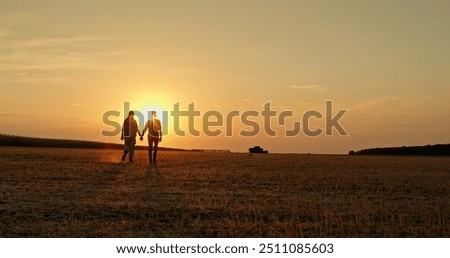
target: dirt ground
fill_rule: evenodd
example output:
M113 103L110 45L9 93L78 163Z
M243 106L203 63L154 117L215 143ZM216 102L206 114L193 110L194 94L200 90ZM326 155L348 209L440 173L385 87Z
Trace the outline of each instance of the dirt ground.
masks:
M120 162L121 150L95 150L1 147L0 152L0 237L450 237L450 158L326 155L252 154L161 151L157 165L148 165L146 151L137 151L134 164Z

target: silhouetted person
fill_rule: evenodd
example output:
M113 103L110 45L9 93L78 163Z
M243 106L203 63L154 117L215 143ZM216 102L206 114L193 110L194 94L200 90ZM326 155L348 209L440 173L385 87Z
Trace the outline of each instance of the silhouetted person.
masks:
M148 129L149 159L149 163L156 163L157 155L158 145L162 140L162 133L161 122L157 117L156 111L152 111L152 118L148 120L146 124L142 133L141 140L145 134L145 133Z
M128 117L125 119L122 127L121 140L124 140L124 151L122 157L122 161L126 161L124 160L129 152L129 161L132 162L134 154L134 151L136 143L136 137L138 133L141 137L141 135L139 131L137 122L134 118L134 112L130 110Z

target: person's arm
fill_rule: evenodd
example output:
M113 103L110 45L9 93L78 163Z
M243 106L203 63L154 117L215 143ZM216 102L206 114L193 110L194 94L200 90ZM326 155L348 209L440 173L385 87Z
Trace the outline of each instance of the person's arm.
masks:
M131 123L131 129L133 133L134 131L137 132L138 135L141 136L141 134L136 120L133 120Z
M121 140L123 140L124 128L125 124L123 123L121 131Z
M158 128L159 126L158 131L159 140L161 143L162 139L162 129L161 122L158 118L157 122L158 120Z
M141 137L143 137L145 134L148 128L148 121L147 121L143 130Z

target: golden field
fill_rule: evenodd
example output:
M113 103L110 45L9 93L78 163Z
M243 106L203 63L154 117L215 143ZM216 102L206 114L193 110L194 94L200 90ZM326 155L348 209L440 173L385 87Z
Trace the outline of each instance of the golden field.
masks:
M120 162L121 150L98 150L0 147L0 237L450 237L450 158L440 157L351 156L343 155L247 154L229 153L160 151L157 165L148 166L146 151L137 151L134 164Z

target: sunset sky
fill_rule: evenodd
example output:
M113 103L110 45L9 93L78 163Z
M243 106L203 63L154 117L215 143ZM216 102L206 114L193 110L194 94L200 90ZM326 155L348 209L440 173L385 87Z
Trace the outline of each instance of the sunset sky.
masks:
M217 110L225 116L230 111L262 110L265 103L270 101L276 111L293 110L297 120L308 110L325 111L325 100L334 100L334 111L349 109L340 122L350 136L330 136L308 137L303 134L297 137L267 136L262 132L256 137L226 136L211 137L175 136L170 128L161 145L167 147L228 149L232 151L245 151L255 144L274 152L323 153L346 153L351 150L373 147L450 143L450 7L441 0L399 1L228 1L83 1L44 1L0 0L0 133L39 137L80 139L120 143L120 137L106 137L101 135L102 130L111 130L102 121L102 115L109 110L119 110L122 116L115 121L123 122L124 101L130 102L131 109L145 112L152 109L171 111L177 102L184 111L192 101L199 111ZM311 126L321 126L324 120L318 120ZM197 119L195 125L200 129L203 120ZM235 130L246 129L236 125Z

